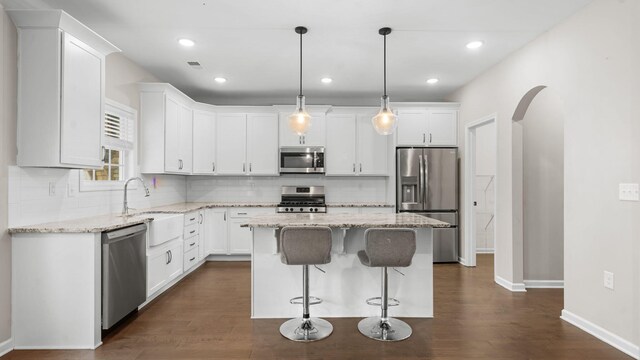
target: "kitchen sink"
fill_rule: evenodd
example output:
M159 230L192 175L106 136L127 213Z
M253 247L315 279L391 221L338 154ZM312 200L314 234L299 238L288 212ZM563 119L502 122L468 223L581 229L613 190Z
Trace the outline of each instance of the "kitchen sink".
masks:
M157 246L172 240L182 237L184 226L184 214L171 214L149 213L144 215L154 218L149 225L149 247Z

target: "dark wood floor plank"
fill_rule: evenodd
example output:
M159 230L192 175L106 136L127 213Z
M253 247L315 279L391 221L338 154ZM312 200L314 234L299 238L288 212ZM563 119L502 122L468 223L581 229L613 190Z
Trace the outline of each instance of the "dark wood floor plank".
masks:
M357 331L358 318L331 318L335 333L323 341L309 344L293 343L283 338L277 331L283 319L250 320L250 264L221 262L206 264L157 299L105 339L103 345L95 351L14 351L4 356L1 360L62 359L83 360L212 359L455 359L630 359L630 357L559 319L563 304L563 291L558 289L532 289L525 293L512 293L493 283L493 256L478 255L478 268L468 268L455 264L437 264L434 269L435 319L405 319L415 332L408 340L397 343L382 343L367 339Z

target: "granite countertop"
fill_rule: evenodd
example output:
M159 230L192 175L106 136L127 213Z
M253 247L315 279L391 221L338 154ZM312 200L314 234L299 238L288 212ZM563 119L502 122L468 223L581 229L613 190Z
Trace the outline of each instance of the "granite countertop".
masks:
M275 209L279 203L257 202L253 203L249 202L190 202L188 203L180 203L145 209L138 210L136 214L163 213L187 213L209 208L223 208L246 207L270 207ZM353 203L326 203L327 207L367 207L388 208L395 207L394 205L382 203L358 202Z
M345 203L335 203L330 202L326 203L327 208L328 207L364 207L385 208L392 208L396 206L392 204L380 203L365 202Z
M450 224L420 215L405 213L393 214L285 214L261 215L248 219L241 227L251 227L278 228L288 226L324 226L338 228L367 228L372 227L395 228L423 228L450 227Z
M103 215L94 217L84 218L54 222L10 228L8 232L12 234L21 233L98 233L126 227L143 223L147 223L153 220L152 216L138 215L134 215L125 217L114 215Z

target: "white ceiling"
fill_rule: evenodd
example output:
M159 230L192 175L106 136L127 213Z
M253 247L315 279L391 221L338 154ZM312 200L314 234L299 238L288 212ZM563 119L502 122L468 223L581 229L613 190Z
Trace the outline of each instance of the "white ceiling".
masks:
M197 100L218 104L294 104L298 86L298 36L293 29L300 24L310 29L304 37L304 91L309 104L348 104L377 105L382 89L382 37L377 32L380 27L389 26L394 30L388 37L388 93L393 101L436 101L442 99L545 31L586 5L591 0L339 0L323 1L301 0L81 0L2 0L8 8L43 6L63 9L122 49L125 55L150 71L163 81L169 82ZM484 40L485 46L475 51L466 50L465 43L475 39ZM193 48L183 48L176 41L184 36L197 42ZM198 70L188 67L186 61L199 61L204 68ZM441 81L436 85L426 85L425 79L436 76ZM321 84L320 79L326 75L334 79L331 85ZM218 84L212 80L216 76L227 77L228 83Z

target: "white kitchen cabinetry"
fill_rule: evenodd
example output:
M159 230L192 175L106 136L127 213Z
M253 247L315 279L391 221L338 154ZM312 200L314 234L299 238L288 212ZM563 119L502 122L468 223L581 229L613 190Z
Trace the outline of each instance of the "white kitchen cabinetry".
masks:
M227 209L207 209L205 212L205 217L204 256L213 255L225 255L229 253L227 230Z
M165 245L152 250L147 257L147 296L148 298L183 273L183 244L182 239L170 242Z
M388 154L388 137L376 133L371 123L372 114L334 114L327 116L327 122L326 175L331 176L352 176L357 175L388 176L387 162Z
M217 121L216 153L219 154L216 167L216 174L221 175L278 175L278 123L276 114L263 113L265 114L218 114Z
M436 109L399 109L398 111L397 146L457 146L457 117L458 111L454 109Z
M193 121L192 100L169 84L140 84L140 129L141 173L164 173L187 174L192 173L193 145L192 139Z
M17 165L28 167L101 168L103 164L102 131L104 122L105 56L120 50L61 10L9 10L9 14L18 29L18 74Z
M325 119L325 112L309 112L312 118L311 126L305 135L300 136L293 132L289 127L289 122L288 118L291 113L280 112L279 126L280 140L279 142L280 146L290 147L309 146L325 146L326 142Z
M197 110L193 112L193 174L211 175L215 173L216 151L215 143L216 135L216 124L215 113Z
M234 208L229 211L230 217L228 224L228 254L233 255L244 255L251 254L252 246L252 232L251 228L245 227L241 227L242 224L246 223L247 219L260 214L269 214L274 213L274 208Z

